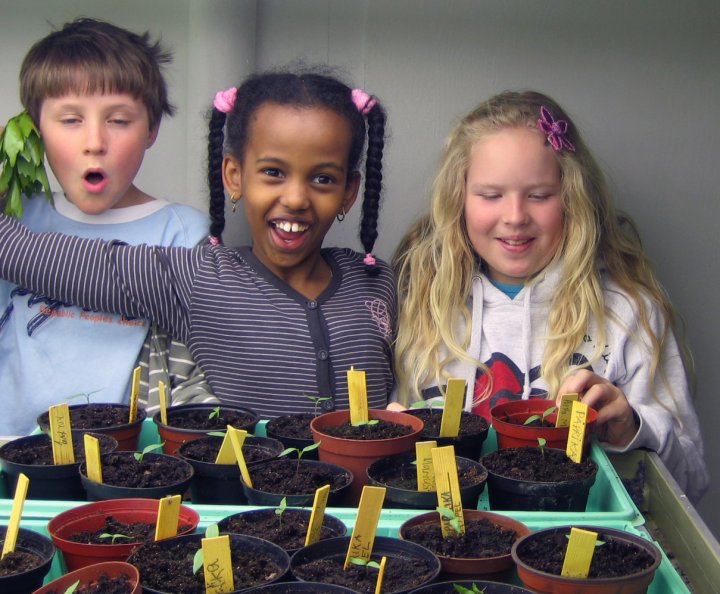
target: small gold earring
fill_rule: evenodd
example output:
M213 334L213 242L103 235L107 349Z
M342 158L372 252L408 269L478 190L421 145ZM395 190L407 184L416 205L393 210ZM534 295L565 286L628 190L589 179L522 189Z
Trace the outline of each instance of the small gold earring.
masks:
M341 208L341 212L336 215L338 222L342 222L345 218L346 214L346 212L344 208L345 207Z
M236 196L236 194L232 193L230 197L230 200L232 204L232 208L231 209L234 214L236 211L236 207L237 203L241 198L241 196Z

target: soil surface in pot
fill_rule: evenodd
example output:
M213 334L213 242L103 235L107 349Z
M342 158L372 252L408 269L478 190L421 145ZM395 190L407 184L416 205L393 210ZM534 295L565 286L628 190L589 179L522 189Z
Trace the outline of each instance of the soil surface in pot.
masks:
M514 530L502 527L484 518L465 518L465 534L455 534L447 538L443 538L440 522L424 523L407 527L404 538L429 549L435 553L446 557L467 558L487 558L510 554L511 548L517 536Z
M280 518L275 513L262 515L258 514L239 515L229 519L222 532L243 534L265 539L276 544L286 550L295 550L304 546L309 522L309 515L297 509L285 509ZM320 540L345 535L336 533L327 526L321 526Z
M6 576L24 572L32 569L42 564L43 560L41 557L31 552L16 550L16 551L8 553L0 561L0 576ZM4 544L4 540L0 540L0 550Z
M30 443L9 442L3 450L3 457L10 462L26 465L54 465L52 445L49 435L43 434L40 438ZM85 456L83 436L75 434L73 438L73 449L76 463L83 461ZM101 453L111 452L117 444L113 437L103 434L92 435L99 439Z
M420 418L424 423L424 427L421 433L421 440L439 437L442 418L442 409L428 409L420 408L411 411L412 415ZM483 417L467 411L462 410L458 437L464 437L472 435L477 435L488 431L489 427L488 421Z
M569 459L563 450L534 447L522 447L502 449L492 452L482 458L483 465L490 471L498 475L520 480L540 482L556 482L572 480L578 480L592 476L597 471L597 465L588 457L578 464Z
M106 574L102 574L97 580L90 583L80 585L75 589L73 594L131 594L134 588L134 585L129 575L124 574L114 577L110 577ZM64 591L56 590L50 590L47 594L64 594Z
M413 464L399 464L391 467L389 466L372 472L372 478L379 483L392 487L408 490L418 490L417 475L417 467ZM460 489L470 487L482 482L486 479L486 473L481 470L478 466L470 466L472 467L462 468L458 467L458 477Z
M197 440L184 444L182 452L183 456L190 459L210 463L215 463L223 440L219 438L216 440ZM272 458L276 456L266 447L247 443L243 443L242 451L246 464L252 463Z
M228 425L235 427L244 427L254 422L256 417L248 413L224 408L220 406L218 415L212 415L205 410L194 410L168 411L167 416L168 426L176 428L200 430L220 430L224 431Z
M133 522L127 523L118 521L113 516L109 515L105 517L105 524L94 531L86 531L73 533L65 536L66 540L83 543L92 544L128 544L152 542L155 536L155 524L144 522ZM187 531L192 527L189 525L180 525L178 528L178 533ZM112 535L123 535L118 537L113 541Z
M366 424L355 426L349 422L334 426L323 427L321 432L334 437L357 440L376 440L391 439L401 437L413 433L414 429L409 425L405 425L393 422L376 419Z
M113 427L128 424L129 420L129 408L115 406L105 403L92 403L85 406L80 406L76 408L70 408L70 413L71 425L73 430L84 430L98 428ZM49 423L48 413L46 411L40 418L41 423Z
M250 473L254 489L271 493L281 493L285 495L297 495L312 494L320 487L329 484L332 491L341 488L349 483L349 474L336 474L316 464L304 464L302 460L292 459L277 459L252 467Z
M269 421L266 425L266 432L272 433L278 436L300 439L313 440L310 424L316 415L309 413L300 413L280 416Z
M590 578L608 578L622 576L627 576L638 573L651 566L654 561L653 557L645 551L629 543L623 542L610 538L595 548L588 576ZM538 570L560 576L568 542L567 533L551 533L541 537L531 538L524 542L522 547L518 547L517 553L519 558L528 565Z
M186 461L181 465L177 463L177 459L167 456L155 455L145 455L141 461L136 460L132 453L128 452L107 454L102 457L102 466L103 482L110 485L137 488L150 488L176 484L188 478L189 474Z
M377 578L377 569L353 564L352 563L346 572L343 568L345 555L315 560L293 568L293 574L302 580L336 584L341 585L362 593L374 594ZM382 591L387 592L394 592L411 590L423 584L434 575L434 570L425 559L396 556L388 556L384 573ZM373 556L372 561L380 564L381 558Z
M140 570L142 585L163 592L190 594L206 594L203 572L193 573L193 557L201 545L200 541L184 541L161 547L156 544L143 545L143 553L131 562ZM241 545L231 542L231 557L235 590L246 589L275 579L283 569L267 558L252 551L245 551Z

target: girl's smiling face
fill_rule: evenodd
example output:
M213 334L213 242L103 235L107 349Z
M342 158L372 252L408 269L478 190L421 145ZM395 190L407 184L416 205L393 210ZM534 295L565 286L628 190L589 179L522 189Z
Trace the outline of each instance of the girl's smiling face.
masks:
M527 128L506 128L486 135L472 147L467 175L464 213L468 235L473 248L485 264L489 277L501 283L520 284L543 269L555 255L563 235L564 220L561 193L561 172L552 149L546 145L542 134Z
M314 279L322 284L323 279L329 282L329 270L319 254L323 240L338 213L349 210L356 198L359 185L359 174L347 170L351 138L350 126L339 114L324 108L286 106L267 102L257 110L250 122L250 129L242 163L231 155L226 156L222 166L226 189L240 197L251 229L254 254L276 275L293 285L292 278Z

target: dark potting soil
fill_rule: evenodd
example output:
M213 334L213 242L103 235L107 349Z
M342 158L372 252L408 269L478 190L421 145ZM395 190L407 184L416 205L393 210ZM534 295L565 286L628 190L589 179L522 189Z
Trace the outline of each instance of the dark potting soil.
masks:
M379 483L392 487L408 490L418 490L417 475L417 467L413 464L397 464L399 465L386 467L372 473L372 478ZM458 473L459 487L464 488L471 487L486 480L487 476L480 466L473 466L468 468L458 468Z
M115 577L111 577L106 574L101 574L97 580L89 583L79 585L74 591L74 594L129 594L133 591L134 586L129 575L125 574L121 574ZM64 594L64 591L52 590L47 594Z
M362 425L354 426L349 422L340 425L324 427L321 432L334 437L358 440L377 440L390 439L404 436L413 432L412 426L377 419Z
M188 410L168 411L167 416L168 425L172 427L185 429L208 430L225 430L228 424L234 427L245 427L257 419L254 416L244 412L227 409L220 407L218 415L214 415L210 418L212 411L193 409Z
M25 572L41 565L43 561L39 555L25 551L17 550L7 553L0 561L0 576L5 576ZM0 549L4 543L4 540L0 540Z
M341 585L362 593L374 594L377 578L377 569L370 567L351 564L346 572L343 568L344 560L344 555L315 560L293 568L293 574L302 580ZM424 559L401 556L387 556L382 588L383 592L393 592L411 590L426 582L433 574L433 568ZM381 558L373 556L372 561L380 564Z
M144 545L142 549L142 555L133 556L132 562L140 572L142 585L164 592L190 594L206 594L203 571L193 572L193 563L194 555L201 545L200 541L185 541L162 546L156 543ZM282 569L266 557L251 550L245 550L231 541L231 558L233 570L234 589L239 590L262 584L276 578Z
M583 479L592 476L597 470L597 466L591 459L585 458L579 465L568 458L563 450L547 448L542 449L538 447L522 447L501 449L486 455L481 460L489 471L501 476L522 480L541 482L554 482Z
M274 434L278 436L299 439L313 440L310 424L315 417L313 413L299 413L301 414L279 416L269 421L266 425L266 432Z
M66 536L67 540L83 543L92 544L129 544L151 542L154 540L155 532L155 524L144 522L132 522L128 523L120 522L112 516L106 516L104 525L93 531L76 532ZM190 525L180 525L178 528L178 533L189 530ZM106 535L121 535L113 540L112 536Z
M168 456L154 455L145 455L141 461L136 460L132 452L109 453L102 457L102 468L103 482L110 485L137 488L146 488L159 487L178 483L188 478L189 472L186 461L181 466L178 459Z
M611 538L604 539L600 533L598 538L605 543L595 547L588 578L606 578L631 575L639 572L651 566L654 561L653 557L645 551L631 544L615 540ZM518 557L529 566L551 574L560 575L568 542L567 533L549 533L540 538L535 538L524 541L523 546L517 550Z
M49 435L43 433L30 443L9 442L3 450L3 457L10 462L26 465L53 465L52 443ZM73 437L73 449L76 463L85 460L85 453L83 436L76 433ZM111 437L101 434L96 434L93 436L99 439L101 453L106 453L112 451L116 445L116 441Z
M309 515L298 509L286 509L279 518L275 513L261 514L242 514L228 520L223 532L236 533L259 537L274 543L286 550L298 549L304 546L309 522ZM327 526L321 526L320 540L345 535L336 533Z
M515 531L495 524L484 518L465 518L465 534L457 534L444 538L441 530L440 521L423 523L408 527L405 531L406 539L421 545L441 556L461 558L488 558L511 554L510 550L517 536Z
M210 463L214 463L217 458L223 440L220 437L216 440L197 440L184 444L182 452L184 457L191 459ZM275 457L268 448L247 443L243 443L242 451L246 464L261 461Z
M429 439L439 437L442 418L442 409L427 409L421 408L412 411L412 415L421 419L424 423L424 427L421 433L421 439ZM462 437L481 434L488 431L489 427L488 421L483 417L467 411L462 410L458 437Z
M265 492L289 495L300 495L311 494L324 485L329 484L332 492L348 484L350 477L348 473L336 474L317 464L305 464L303 460L289 459L277 459L252 467L250 473L254 489Z
M70 409L70 417L73 430L84 430L98 428L113 427L123 425L129 423L129 407L123 406L112 406L106 403L92 403L88 405ZM40 418L40 423L49 425L48 414L46 411Z

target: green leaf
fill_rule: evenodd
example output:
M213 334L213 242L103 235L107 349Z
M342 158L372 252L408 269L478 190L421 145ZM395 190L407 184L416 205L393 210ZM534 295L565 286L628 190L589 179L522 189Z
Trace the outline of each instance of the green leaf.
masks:
M205 535L206 538L213 538L219 536L220 533L218 524L214 523L216 524L211 524L206 528Z
M39 135L38 131L32 119L27 112L23 112L14 118L18 125L24 137L29 137L33 133Z
M204 557L202 547L196 551L196 552L193 558L193 574L196 574L203 566Z
M81 580L77 580L67 588L64 592L64 594L73 594L79 585Z
M24 142L22 131L15 118L12 118L7 124L4 134L4 138L3 149L8 158L9 165L14 168L17 156L23 148Z
M27 151L31 158L32 162L35 166L39 166L43 161L44 148L41 140L39 136L33 134L27 138L26 145Z

